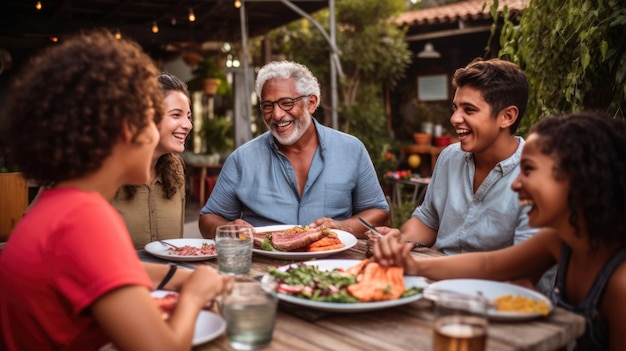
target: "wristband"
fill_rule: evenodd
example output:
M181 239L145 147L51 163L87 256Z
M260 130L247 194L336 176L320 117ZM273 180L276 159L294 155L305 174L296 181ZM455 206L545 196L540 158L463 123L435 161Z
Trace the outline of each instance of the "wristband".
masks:
M169 270L159 285L158 284L157 290L161 290L171 279L175 273L177 269L177 265L173 264L170 264Z

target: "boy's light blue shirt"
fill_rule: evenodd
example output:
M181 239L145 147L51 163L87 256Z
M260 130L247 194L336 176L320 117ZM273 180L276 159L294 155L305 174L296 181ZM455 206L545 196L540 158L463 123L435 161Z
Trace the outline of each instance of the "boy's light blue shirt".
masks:
M224 164L210 197L200 213L205 214L210 213L219 215L230 221L240 217L254 226L262 226L280 224L292 224L307 225L319 218L326 217L341 221L367 209L389 209L372 162L362 142L352 136L321 125L313 119L318 134L319 144L311 164L302 197L299 197L295 173L289 161L279 150L270 132L265 133L237 148L228 158Z
M528 227L527 209L520 206L517 193L511 190L511 184L519 172L519 166L524 140L520 137L516 137L519 141L519 146L513 155L497 164L488 175L474 194L473 187L475 168L473 154L462 150L459 143L453 144L444 149L439 157L422 205L416 208L412 215L420 219L424 224L437 231L436 247L447 255L465 252L497 250L520 242L536 233L538 229Z

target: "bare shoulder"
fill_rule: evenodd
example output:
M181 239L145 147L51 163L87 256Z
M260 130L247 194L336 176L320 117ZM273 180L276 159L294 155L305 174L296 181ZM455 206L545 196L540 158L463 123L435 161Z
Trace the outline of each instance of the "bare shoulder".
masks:
M602 301L602 309L610 320L617 318L621 321L626 323L626 299L623 298L626 296L626 260L620 264L620 265L614 272L607 284Z
M608 322L611 348L614 349L625 349L626 345L626 333L623 332L626 325L626 299L623 298L626 296L626 261L624 261L614 272L607 284L601 304L601 314L605 317Z
M614 272L609 281L606 288L605 297L609 298L609 294L614 294L624 301L625 306L626 304L626 299L622 298L626 295L626 261L623 261L620 265Z

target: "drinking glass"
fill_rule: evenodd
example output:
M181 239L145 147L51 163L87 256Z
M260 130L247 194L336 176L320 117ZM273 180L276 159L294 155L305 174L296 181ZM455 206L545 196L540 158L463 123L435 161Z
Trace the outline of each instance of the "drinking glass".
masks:
M250 227L238 225L224 225L217 227L215 239L219 272L222 274L236 275L249 273L251 264L253 243L252 234L252 230Z
M227 334L232 348L239 350L252 350L266 346L271 342L275 323L275 318L277 306L277 299L275 291L275 284L272 282L260 282L253 280L235 280L231 294L224 298L222 304L222 313L227 325Z
M488 301L483 297L470 295L443 292L439 292L435 301L434 351L483 351L486 349L487 331L487 317L486 313L488 305Z

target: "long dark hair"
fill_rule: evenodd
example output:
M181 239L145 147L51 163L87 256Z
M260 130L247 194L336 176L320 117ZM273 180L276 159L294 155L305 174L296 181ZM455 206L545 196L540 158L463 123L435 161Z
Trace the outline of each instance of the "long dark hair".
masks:
M624 213L626 206L626 143L626 122L612 118L602 113L583 112L555 117L546 117L530 128L530 132L539 135L538 142L542 153L556 158L556 176L569 177L568 205L572 212L569 221L579 236L582 222L588 235L591 250L595 250L600 244L611 244L626 245L626 217Z
M159 157L156 164L156 174L161 176L164 193L162 197L169 199L173 197L181 186L185 183L184 162L179 155L172 153L168 153ZM158 81L162 88L164 97L170 93L176 91L182 92L189 98L188 86L176 76L163 72L158 77ZM137 185L126 185L121 188L127 200L133 199L137 189Z

